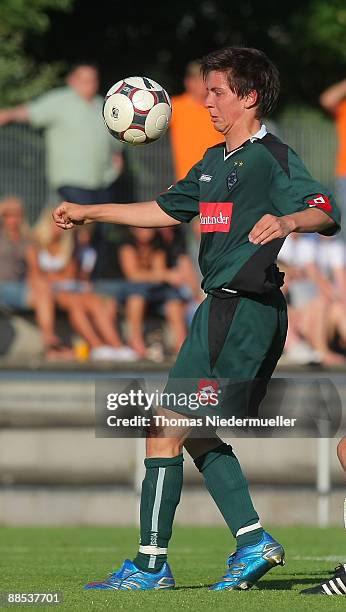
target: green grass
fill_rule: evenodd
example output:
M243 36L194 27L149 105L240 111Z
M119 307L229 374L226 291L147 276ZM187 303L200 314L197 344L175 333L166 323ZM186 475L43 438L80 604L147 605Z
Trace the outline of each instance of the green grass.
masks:
M345 610L345 597L304 597L299 594L299 590L316 584L328 576L329 570L346 558L345 537L340 527L323 530L299 527L273 528L272 533L286 546L287 566L273 569L251 591L213 593L206 590L208 585L223 574L226 556L232 551L233 543L225 528L198 528L176 527L170 548L170 562L178 585L174 591L158 592L83 592L82 587L85 582L104 577L125 558L133 555L137 547L137 530L132 528L103 528L81 527L77 528L0 528L0 591L33 592L62 591L65 601L54 609L87 610L96 611L111 608L115 610L169 611L184 610L234 610L241 612L258 611L262 608L266 612L312 610ZM39 610L51 610L52 606L41 606ZM33 606L20 606L25 609Z

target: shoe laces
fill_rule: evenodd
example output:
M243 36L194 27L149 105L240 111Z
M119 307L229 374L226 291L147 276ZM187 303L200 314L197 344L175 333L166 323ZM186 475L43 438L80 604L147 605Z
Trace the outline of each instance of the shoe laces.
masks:
M341 576L345 578L346 576L346 564L340 564L334 568L334 577L341 577Z

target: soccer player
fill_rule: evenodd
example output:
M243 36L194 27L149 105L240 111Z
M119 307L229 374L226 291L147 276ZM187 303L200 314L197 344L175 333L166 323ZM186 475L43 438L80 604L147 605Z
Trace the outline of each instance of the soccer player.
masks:
M202 160L195 165L184 178L154 201L129 205L112 204L83 206L64 202L54 210L54 218L59 227L70 229L76 224L97 221L148 227L168 226L190 221L199 214L201 234L200 265L203 276L202 286L207 296L196 312L189 334L170 373L170 379L219 379L240 380L269 379L283 350L287 327L286 303L279 288L283 280L274 262L286 236L293 232L318 232L332 235L340 228L340 217L332 194L312 177L293 150L266 131L261 119L273 109L279 93L279 77L277 69L260 50L233 47L208 54L201 63L207 89L206 106L216 130L223 134L226 141L207 150ZM216 590L247 589L274 566L284 563L284 548L263 529L251 500L247 482L232 448L216 436L203 439L189 437L190 429L181 427L172 435L172 431L152 432L147 439L146 472L142 487L140 519L140 544L138 553L133 561L128 560L106 580L90 583L87 589L154 589L174 587L174 579L167 562L167 553L175 511L180 499L183 475L183 445L188 450L202 474L208 489L236 540L237 550L229 557L227 573L210 588Z
M301 591L301 594L306 595L346 595L346 563L336 566L334 574L331 579L327 579L318 585ZM340 462L346 474L346 437L343 437L340 441L337 448L337 454ZM346 530L346 500L345 498L344 507L344 524Z

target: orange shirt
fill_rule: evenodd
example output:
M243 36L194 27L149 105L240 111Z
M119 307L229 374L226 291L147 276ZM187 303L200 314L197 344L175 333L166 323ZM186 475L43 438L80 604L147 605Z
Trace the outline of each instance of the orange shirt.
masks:
M207 148L224 141L224 136L215 130L211 121L207 109L200 104L194 101L189 94L186 93L172 98L173 112L170 130L173 155L175 166L176 180L184 178L193 165L199 161L203 156Z
M340 177L346 177L346 98L338 106L336 113L336 128L339 142L337 156L336 175Z

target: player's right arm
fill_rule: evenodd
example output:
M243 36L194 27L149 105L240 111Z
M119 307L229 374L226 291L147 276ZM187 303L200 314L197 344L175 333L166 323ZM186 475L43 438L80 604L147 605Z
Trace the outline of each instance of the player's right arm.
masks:
M57 225L63 229L70 229L74 226L97 221L118 224L128 225L138 227L165 227L179 224L180 221L170 216L160 207L156 201L149 201L149 202L126 204L111 204L81 205L65 202L59 205L53 212L53 218Z
M30 121L30 117L28 107L25 105L19 105L12 108L2 109L0 111L0 126L5 125L12 122L25 123Z
M190 222L199 212L199 207L201 162L198 162L189 172L187 176L158 197L156 201L128 204L114 204L80 205L64 202L53 211L53 217L57 225L63 229L70 229L75 225L94 222L94 221L135 226L136 227L164 227L176 225L185 222Z

